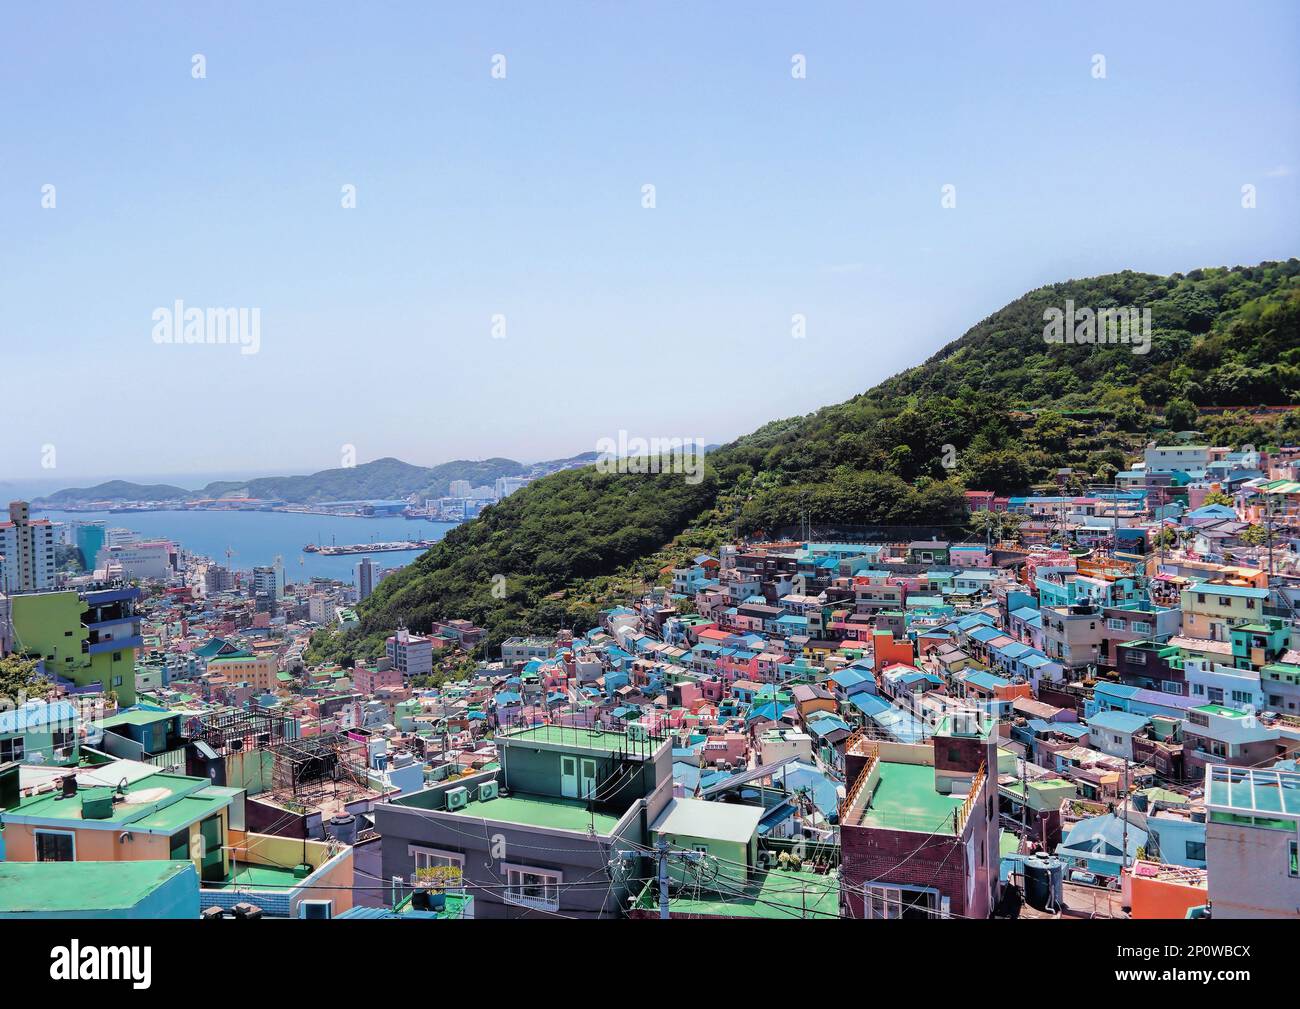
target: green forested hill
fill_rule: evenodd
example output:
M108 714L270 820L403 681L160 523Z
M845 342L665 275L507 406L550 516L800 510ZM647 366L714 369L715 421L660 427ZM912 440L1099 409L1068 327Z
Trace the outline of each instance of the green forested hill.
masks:
M990 316L925 362L842 404L768 425L710 454L705 481L692 487L679 476L600 475L591 469L561 473L535 482L455 531L414 564L387 579L361 609L362 627L342 636L322 632L313 643L313 659L378 655L383 637L399 620L420 631L432 620L465 617L491 629L494 643L511 633L591 624L598 606L695 550L713 548L728 535L795 525L804 517L818 524L949 524L964 520L964 488L1025 492L1070 466L1074 484L1113 478L1151 437L1173 430L1198 429L1215 444L1272 444L1300 439L1300 411L1264 415L1244 408L1300 403L1300 260L1246 267L1206 269L1165 277L1129 272L1061 283L1035 290ZM1150 352L1136 355L1129 346L1051 345L1044 340L1044 312L1067 302L1096 311L1130 305L1152 309Z

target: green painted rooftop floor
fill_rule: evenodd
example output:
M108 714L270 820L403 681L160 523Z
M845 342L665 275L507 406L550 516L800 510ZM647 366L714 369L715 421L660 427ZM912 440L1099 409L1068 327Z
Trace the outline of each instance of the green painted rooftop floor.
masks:
M203 889L222 889L239 886L266 889L286 889L301 885L305 880L295 878L294 871L292 867L235 862L227 879L221 882L203 882Z
M653 741L630 741L625 733L560 725L539 725L520 730L502 733L498 740L534 742L544 743L577 749L595 750L603 753L622 750L643 751L653 751L659 744Z
M190 862L154 860L113 862L0 862L0 914L22 914L86 912L132 908L159 886L176 876L193 871Z
M935 770L932 766L881 761L880 766L880 780L867 808L863 811L860 822L861 826L953 835L952 813L964 804L965 798L945 795L935 791Z
M586 832L589 826L594 822L596 833L604 835L610 833L618 823L619 817L599 812L589 813L587 803L579 800L527 795L501 795L485 802L474 800L460 810L448 811L457 816L556 829Z
M784 919L793 918L834 918L839 916L839 885L836 877L812 872L773 870L752 879L748 885L730 884L721 892L693 894L688 888L670 896L670 914L717 915L735 917ZM658 884L652 880L646 884L635 905L638 909L658 911Z

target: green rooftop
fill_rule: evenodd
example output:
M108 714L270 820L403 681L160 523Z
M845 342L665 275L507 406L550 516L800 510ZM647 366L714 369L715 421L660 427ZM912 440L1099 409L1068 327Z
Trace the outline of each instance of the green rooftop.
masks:
M1245 716L1245 712L1217 704L1207 704L1196 708L1194 710L1226 717L1241 718Z
M552 724L533 726L524 729L508 731L497 736L497 744L536 743L566 749L583 749L606 753L627 751L648 753L658 748L658 741L652 740L644 742L632 739L624 732Z
M456 811L442 810L461 817L563 830L586 832L593 823L597 834L606 835L611 833L621 817L598 812L590 813L587 804L581 800L557 798L537 795L500 795L496 798L485 801L474 800Z
M742 887L737 884L725 891L711 894L687 888L670 897L669 914L779 919L820 918L839 918L839 883L837 877L805 871L772 870L758 876ZM659 907L657 882L649 881L634 904L635 909L657 912Z
M159 711L143 709L134 709L103 718L97 724L103 728L109 728L124 725L146 726L177 717L177 713L170 711Z
M80 789L76 795L65 798L57 791L47 792L26 798L2 814L3 820L13 822L82 824L92 827L117 827L129 824L136 830L170 834L229 805L229 795L208 793L209 779L158 772L129 784L124 789L124 798L111 804L111 815L101 818L83 816L83 799L101 794L106 797L116 793L116 788Z
M293 867L235 862L227 878L220 882L207 882L203 884L204 889L224 889L230 887L245 887L264 890L289 889L302 885L305 880L296 877Z
M16 914L67 913L127 909L133 907L159 886L178 875L195 871L190 861L143 860L114 862L16 862L0 861L0 915Z
M928 765L880 761L879 766L879 781L859 821L861 826L892 830L930 832L953 835L953 814L964 805L965 797L945 795L935 790L935 769Z

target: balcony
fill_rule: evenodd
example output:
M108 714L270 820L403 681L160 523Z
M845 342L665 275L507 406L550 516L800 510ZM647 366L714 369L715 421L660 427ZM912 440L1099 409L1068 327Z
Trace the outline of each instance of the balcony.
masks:
M139 649L143 647L143 640L140 634L136 633L132 635L115 638L104 638L87 642L85 652L91 656L113 652L125 649Z

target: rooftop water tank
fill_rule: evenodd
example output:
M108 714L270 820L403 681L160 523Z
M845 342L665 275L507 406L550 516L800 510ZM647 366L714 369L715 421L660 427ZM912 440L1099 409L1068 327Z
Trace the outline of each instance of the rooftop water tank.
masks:
M348 814L332 816L328 826L328 833L342 843L349 845L355 844L357 836L357 826L355 816Z
M1043 854L1027 857L1023 863L1026 904L1040 911L1053 911L1060 908L1063 895L1063 865L1060 859L1054 856Z

